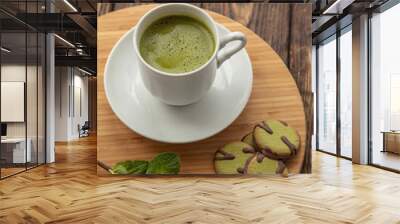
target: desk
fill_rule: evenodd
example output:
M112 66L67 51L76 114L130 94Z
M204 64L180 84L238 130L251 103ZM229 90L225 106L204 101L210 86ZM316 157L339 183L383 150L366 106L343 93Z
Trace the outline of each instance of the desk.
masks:
M31 145L32 143L30 138L27 138L26 141L28 143L26 149L26 153L25 150L25 138L4 138L6 139L1 139L2 151L2 159L6 159L6 163L12 163L16 164L20 163L31 162Z
M400 154L400 133L399 131L393 132L395 131L384 131L380 133L383 133L383 148L382 152L390 152L398 154Z

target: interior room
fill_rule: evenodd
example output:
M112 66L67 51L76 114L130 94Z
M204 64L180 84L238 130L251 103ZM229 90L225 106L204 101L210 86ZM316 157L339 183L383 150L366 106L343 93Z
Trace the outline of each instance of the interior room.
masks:
M45 163L45 78L44 70L45 64L45 35L32 28L28 28L21 26L14 26L15 30L8 32L2 32L1 37L1 42L3 47L1 53L1 94L2 98L1 103L1 132L2 136L1 151L1 178L6 177L40 165ZM2 14L2 18L6 17Z
M65 144L96 133L96 65L94 57L96 48L95 42L80 25L69 17L67 13L76 13L77 9L70 5L56 1L2 1L1 6L1 97L1 132L2 136L0 178L3 179L47 163L55 162L54 144ZM72 15L74 19L81 19L80 14L86 12L87 29L91 22L95 25L96 16L90 15L96 3L85 2L79 6L81 13ZM45 21L51 20L52 24ZM63 23L69 23L65 27ZM50 38L49 32L53 33Z
M343 158L352 160L352 125L352 116L356 116L352 111L354 95L352 91L354 76L352 78L354 58L352 43L354 43L352 23L348 22L348 18L344 17L340 26L337 30L320 34L321 38L313 38L313 61L315 65L314 86L316 94L316 111L315 115L316 127L316 133L315 146L318 151L325 152ZM368 109L366 114L367 120L367 138L369 143L368 154L365 158L370 165L397 172L399 171L400 157L398 151L398 101L396 96L398 89L398 70L395 55L398 49L397 39L399 34L393 27L399 18L400 6L396 5L389 8L382 9L378 12L374 11L370 13L368 32L369 41L367 44L369 57L367 62L368 68L367 99Z
M399 102L396 97L399 93L399 79L400 69L398 63L396 63L395 54L399 49L399 45L394 43L398 38L400 34L391 29L400 18L400 6L397 5L392 8L382 13L373 16L371 20L371 30L372 34L371 45L371 50L373 53L371 59L372 66L371 71L371 116L371 136L372 146L371 163L381 166L396 170L400 170L399 142L399 131L400 127L399 114Z
M396 0L297 0L192 2L67 0L0 0L0 223L367 223L400 223L400 108L400 64L397 56L400 51L400 2Z

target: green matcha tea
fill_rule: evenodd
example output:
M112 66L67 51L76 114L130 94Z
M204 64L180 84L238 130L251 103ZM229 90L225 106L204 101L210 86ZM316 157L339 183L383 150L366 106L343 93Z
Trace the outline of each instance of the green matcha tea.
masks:
M207 62L213 54L215 47L215 41L212 32L202 22L187 16L174 15L161 18L152 23L144 32L140 40L139 46L141 55L148 64L159 70L170 73L183 73L195 70Z

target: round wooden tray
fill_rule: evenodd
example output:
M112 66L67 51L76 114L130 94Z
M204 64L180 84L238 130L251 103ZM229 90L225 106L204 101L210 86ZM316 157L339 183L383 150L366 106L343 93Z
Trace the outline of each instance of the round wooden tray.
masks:
M290 125L296 128L301 138L301 148L295 158L287 162L290 173L299 173L304 159L304 145L306 133L305 118L302 100L295 82L285 64L272 48L262 39L246 27L224 16L212 12L208 12L216 21L232 31L241 31L246 35L248 40L246 48L252 62L254 79L251 97L244 111L230 126L218 134L205 140L188 144L169 144L157 142L147 139L133 132L120 121L112 111L105 96L103 82L104 69L107 58L113 46L122 36L126 32L135 25L142 15L156 5L141 5L113 12L98 18L98 85L98 102L97 159L105 164L110 165L122 160L133 159L144 159L149 160L161 152L170 151L178 153L181 158L181 174L214 174L213 160L214 152L220 147L229 142L239 140L246 134L251 131L254 125L265 119L277 119L285 121ZM99 168L97 173L102 174L106 173L103 169Z

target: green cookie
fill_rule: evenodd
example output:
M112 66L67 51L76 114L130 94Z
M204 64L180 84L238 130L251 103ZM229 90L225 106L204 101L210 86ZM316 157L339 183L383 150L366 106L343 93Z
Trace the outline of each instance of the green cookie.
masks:
M215 170L217 174L244 174L246 165L255 155L255 149L250 145L246 143L242 142L233 142L226 145L222 148L216 151L214 160L214 164Z
M249 164L247 168L247 173L250 174L281 174L285 177L287 175L288 171L285 165L282 161L278 160L273 160L266 157L260 152L257 152L257 155L252 160Z
M261 151L263 154L271 159L279 160L280 159L286 160L294 156L299 148L300 146L300 138L296 130L288 125L284 122L276 120L268 120L260 123L256 125L253 131L254 141L256 145Z
M247 134L241 139L241 141L246 143L254 147L256 147L255 143L253 139L253 132L251 132Z
M242 142L234 142L226 145L215 153L214 164L216 173L219 174L278 174L287 175L288 171L285 165L282 161L274 160L265 157L263 153L257 151L250 145L246 143Z

